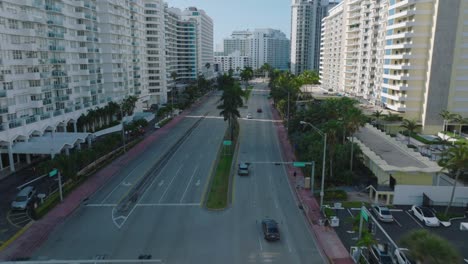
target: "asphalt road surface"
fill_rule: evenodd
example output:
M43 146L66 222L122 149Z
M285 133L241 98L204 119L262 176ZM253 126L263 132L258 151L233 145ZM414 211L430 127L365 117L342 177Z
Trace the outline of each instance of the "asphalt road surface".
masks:
M208 211L200 205L215 158L227 125L220 116L216 106L220 96L213 96L191 116L187 117L162 138L156 141L146 153L135 158L133 162L102 188L51 234L46 242L35 253L32 259L90 259L94 258L119 259L135 259L142 254L151 254L153 259L158 259L165 263L324 263L287 181L284 167L271 164L251 164L251 174L246 177L234 176L233 203L229 209L221 211ZM250 120L240 120L241 126L239 161L258 162L280 161L281 157L277 138L270 112L265 84L256 84L248 104L248 109L240 109L243 117L250 111L254 117ZM147 188L127 217L115 218L113 212L117 204L131 188L182 135L205 114L207 115L180 146L161 170L157 171ZM266 242L263 237L259 221L267 216L279 222L281 242ZM258 107L263 108L263 113L255 112Z

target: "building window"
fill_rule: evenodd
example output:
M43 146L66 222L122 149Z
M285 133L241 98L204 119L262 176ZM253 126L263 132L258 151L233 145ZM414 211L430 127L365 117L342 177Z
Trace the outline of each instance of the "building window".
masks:
M13 53L13 59L22 59L22 54L20 50L14 50Z

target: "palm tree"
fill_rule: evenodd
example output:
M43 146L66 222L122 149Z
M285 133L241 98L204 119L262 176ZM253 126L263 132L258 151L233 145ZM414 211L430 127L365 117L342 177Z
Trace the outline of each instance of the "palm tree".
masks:
M459 126L459 130L458 128L459 134L461 136L462 125L467 124L468 118L467 119L463 118L460 114L453 114L452 120L450 121L454 121L453 122L458 124Z
M404 119L402 124L401 125L402 128L405 128L408 133L408 145L410 145L410 140L411 136L417 128L421 127L420 123L419 125L415 120L412 120Z
M450 112L447 110L443 110L439 115L443 118L444 122L443 127L443 132L446 132L448 123L454 118L454 114Z
M419 230L412 231L403 237L400 242L401 245L409 249L410 255L419 263L460 263L461 258L459 254L450 243L446 240L435 234L424 229L417 229Z
M205 67L207 71L207 75L208 73L208 71L211 66L211 64L207 62L206 64L205 62Z
M354 170L353 169L353 165L354 145L354 133L359 130L360 127L364 126L365 122L365 117L360 109L354 107L343 113L345 114L344 115L344 119L346 128L349 132L351 136L351 150L350 167L350 171Z
M380 120L383 116L383 113L382 115L383 111L381 110L377 110L373 112L372 115L376 120L377 126L378 129L380 124Z
M456 144L444 152L443 157L439 161L439 165L449 171L455 171L455 177L450 200L447 206L445 212L446 216L453 202L455 192L458 179L459 179L460 175L468 170L468 145L462 144Z
M235 140L234 139L234 125L237 119L240 115L238 108L243 106L243 102L242 98L243 92L239 86L235 84L227 87L223 87L223 93L220 100L223 102L216 108L223 110L219 113L224 117L224 121L228 121L230 132L231 141Z
M362 233L361 238L358 240L356 245L360 247L365 247L369 250L367 250L367 254L369 254L370 253L372 249L370 248L374 245L377 244L377 241L369 231L365 230L363 230ZM369 255L368 256L369 258Z
M174 83L174 87L171 91L171 106L172 110L171 115L171 117L173 112L174 106L174 91L176 88L176 82L178 75L176 71L171 72L171 78L172 78Z

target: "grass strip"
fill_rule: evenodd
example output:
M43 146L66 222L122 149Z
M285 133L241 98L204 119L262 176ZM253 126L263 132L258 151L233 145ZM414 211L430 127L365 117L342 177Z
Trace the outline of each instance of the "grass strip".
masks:
M207 208L212 209L224 209L227 205L230 172L233 158L233 153L225 154L221 153L216 169L214 177L212 180L211 187L208 194L208 199L206 204Z

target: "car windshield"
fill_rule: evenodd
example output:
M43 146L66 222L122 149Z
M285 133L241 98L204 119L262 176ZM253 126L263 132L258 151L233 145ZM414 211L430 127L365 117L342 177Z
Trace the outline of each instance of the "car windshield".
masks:
M382 209L381 212L382 215L391 215L390 211L385 209Z
M27 197L25 196L17 196L15 200L17 202L23 202L27 200Z
M268 230L269 233L278 233L278 231L277 227L269 227Z
M424 216L427 217L434 217L434 214L430 209L426 208L421 208L421 210Z

